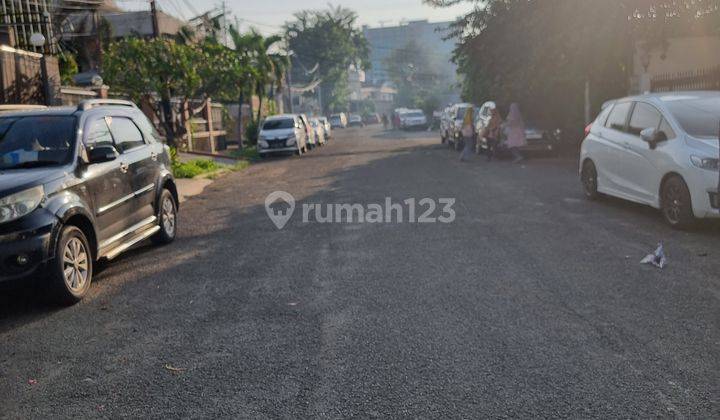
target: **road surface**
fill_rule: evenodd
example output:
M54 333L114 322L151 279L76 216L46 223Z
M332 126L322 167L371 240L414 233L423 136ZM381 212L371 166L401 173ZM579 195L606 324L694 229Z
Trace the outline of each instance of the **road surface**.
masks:
M0 297L0 418L95 417L283 417L287 418L404 417L700 417L720 417L720 231L709 224L690 234L670 230L654 210L610 199L594 203L583 200L573 161L536 159L517 166L506 162L458 162L457 156L429 133L397 134L357 129L340 131L330 145L305 156L269 160L219 180L182 205L179 240L165 248L142 247L102 268L88 298L77 306L61 309L38 303L25 288ZM264 198L276 189L291 192L299 203L382 203L386 199L455 198L456 220L450 224L303 223L297 215L280 231L267 217ZM666 244L670 265L663 271L638 263L662 239Z

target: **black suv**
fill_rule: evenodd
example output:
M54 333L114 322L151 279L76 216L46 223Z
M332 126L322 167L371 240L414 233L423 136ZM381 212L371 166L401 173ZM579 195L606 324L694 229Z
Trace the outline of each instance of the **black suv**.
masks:
M68 304L76 303L87 293L92 280L94 263L101 258L112 259L147 237L160 244L170 243L177 234L178 195L172 174L169 150L144 114L132 102L109 100L90 100L71 108L50 108L46 110L0 114L0 282L30 278L41 279L56 300Z

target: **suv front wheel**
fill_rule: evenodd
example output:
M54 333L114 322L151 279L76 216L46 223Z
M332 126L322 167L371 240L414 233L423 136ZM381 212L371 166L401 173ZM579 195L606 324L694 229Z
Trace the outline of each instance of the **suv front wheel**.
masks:
M88 241L83 231L73 225L62 227L55 251L55 256L49 267L49 277L52 294L51 298L61 304L69 305L79 302L87 293L91 285L93 274L93 255Z

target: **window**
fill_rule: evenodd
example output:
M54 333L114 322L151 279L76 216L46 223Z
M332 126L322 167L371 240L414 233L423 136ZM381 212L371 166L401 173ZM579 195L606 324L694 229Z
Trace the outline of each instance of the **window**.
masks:
M667 138L668 139L672 139L676 137L676 135L674 131L668 122L664 117L661 123L659 130L665 134Z
M143 129L146 133L150 135L148 139L152 142L161 142L164 140L160 134L156 129L153 123L149 119L148 117L143 114L140 114L135 117L135 121L141 129Z
M627 116L632 104L631 102L623 102L615 105L610 114L607 121L605 127L620 131L626 131L626 126Z
M109 118L108 122L110 126L110 130L117 146L122 153L141 146L145 144L141 131L138 128L129 118Z
M31 116L29 117L6 117L0 118L0 170L8 169L47 166L65 163L70 159L76 137L76 118L69 116Z
M91 150L96 147L105 146L114 146L113 139L105 119L101 118L90 123L85 141L86 147Z
M267 130L288 129L292 128L296 125L292 118L288 118L286 119L277 119L267 120L263 125L263 130Z
M666 101L666 105L679 124L690 136L701 139L717 139L720 128L720 96L674 98L671 96Z
M635 105L629 126L629 133L634 135L639 136L642 131L649 128L657 129L660 125L662 118L662 116L658 110L649 104L639 102Z

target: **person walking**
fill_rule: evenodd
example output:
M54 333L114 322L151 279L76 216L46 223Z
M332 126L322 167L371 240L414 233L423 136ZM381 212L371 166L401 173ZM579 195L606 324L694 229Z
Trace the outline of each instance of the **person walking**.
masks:
M491 111L491 117L485 131L485 136L487 140L488 149L487 152L487 160L490 161L495 157L496 150L501 140L501 134L503 121L499 111L495 107Z
M474 155L476 140L476 136L474 118L474 107L469 107L466 111L463 121L461 131L464 143L464 147L460 157L461 162L467 161Z
M505 123L506 143L507 146L514 158L513 163L519 163L524 160L524 156L520 153L519 148L525 146L527 142L525 131L525 124L518 104L512 102L508 116Z
M385 131L389 130L388 129L388 125L389 123L387 114L384 113L382 116L382 123Z

